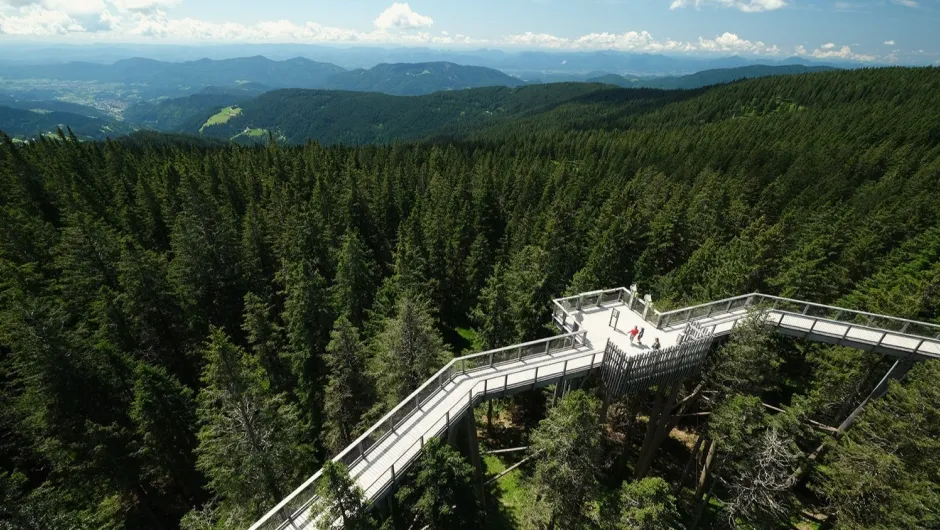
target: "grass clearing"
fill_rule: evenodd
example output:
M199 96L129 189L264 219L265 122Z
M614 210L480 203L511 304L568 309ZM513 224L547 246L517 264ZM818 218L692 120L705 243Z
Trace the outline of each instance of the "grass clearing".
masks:
M223 124L242 113L242 108L235 106L230 106L222 109L217 113L208 119L200 128L200 133L207 127L215 125Z
M518 528L522 509L528 501L528 495L522 483L522 472L518 467L489 486L490 499L487 501L499 503L498 507L488 506L488 528L507 529ZM493 477L504 471L508 467L504 461L496 455L484 455L483 458L486 478Z

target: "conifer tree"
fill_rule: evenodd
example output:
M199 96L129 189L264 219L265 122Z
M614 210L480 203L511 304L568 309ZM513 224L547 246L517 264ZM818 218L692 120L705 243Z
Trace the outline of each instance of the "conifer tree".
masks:
M356 231L351 229L342 237L340 250L336 262L336 275L330 290L333 309L336 314L346 315L354 325L361 325L365 316L365 312L369 307L374 297L375 265L370 256L370 252Z
M201 478L196 471L194 450L197 444L195 431L197 427L194 395L192 391L181 384L163 368L140 362L135 371L134 401L131 405L130 414L141 440L140 452L144 460L144 471L155 484L170 482L184 497L182 506L200 496Z
M208 478L208 485L218 497L220 512L224 518L245 523L261 515L266 509L275 504L308 474L312 463L310 452L303 444L302 422L298 410L281 394L273 394L268 388L263 370L255 359L233 344L222 330L213 328L204 352L206 364L202 376L203 387L198 396L199 439L197 466Z
M396 498L415 520L413 524L433 530L468 530L479 528L482 523L481 511L474 487L474 472L472 466L454 449L445 444L439 438L432 438L426 444L420 457L408 474L412 481L396 493Z
M472 315L478 333L481 341L481 346L484 350L498 348L512 344L517 335L512 316L511 310L512 306L508 297L509 293L505 281L505 265L497 264L479 296L479 302Z
M316 525L317 530L332 530L338 524L340 528L347 530L372 530L376 528L375 522L368 511L363 492L350 476L347 468L342 464L331 461L327 461L321 471L322 475L317 486L317 502L312 508L313 513L317 514Z
M556 523L563 528L580 528L589 524L589 502L597 492L599 486L598 482L603 462L603 434L599 416L601 402L579 390L565 396L531 434L531 449L539 454L532 480L532 486L537 502L528 507L530 526L552 528Z
M616 494L601 509L601 526L606 530L672 530L679 527L681 518L676 506L676 499L673 495L669 484L660 477L647 477L638 481L624 483Z
M358 331L345 316L340 316L334 325L330 341L326 348L325 361L328 372L324 402L324 444L330 451L337 453L349 444L356 436L360 420L370 406L374 392L371 381L366 374L366 347L359 337Z
M376 352L373 369L377 380L377 385L389 407L394 406L419 386L442 366L449 355L425 301L411 294L404 294L397 304L397 310L394 317L385 319L381 332L374 339L374 348Z

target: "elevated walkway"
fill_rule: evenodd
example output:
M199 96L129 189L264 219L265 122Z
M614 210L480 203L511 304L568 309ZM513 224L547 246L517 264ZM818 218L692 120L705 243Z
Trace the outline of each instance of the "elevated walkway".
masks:
M415 459L428 439L446 433L462 416L482 401L579 377L603 367L605 351L617 351L619 370L636 370L638 364L629 362L631 357L671 359L679 367L684 352L701 357L703 348L689 347L690 341L701 343L715 336L727 335L754 308L763 308L765 321L782 333L822 342L845 345L908 359L940 358L940 326L919 322L757 294L752 294L662 313L656 310L648 298L640 299L634 287L592 292L553 301L553 321L563 335L453 359L449 363L333 459L345 464L370 503L380 500L391 491L397 479ZM252 526L251 530L314 529L316 517L311 510L320 473L316 473ZM634 326L646 329L641 341L630 341L629 332ZM658 337L664 355L651 351L651 345ZM635 384L627 377L623 384Z

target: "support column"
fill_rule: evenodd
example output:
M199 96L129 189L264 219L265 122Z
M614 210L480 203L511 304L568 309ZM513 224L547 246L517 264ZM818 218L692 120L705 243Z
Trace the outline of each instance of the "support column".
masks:
M566 383L564 379L560 379L555 385L555 388L553 394L551 406L553 408L556 406L558 399L562 398L564 394L564 387L565 383Z
M870 402L883 396L889 390L891 380L902 381L914 364L911 355L896 361L871 392L849 415L838 427L833 436L836 440L840 439L849 428L853 425ZM794 472L793 477L799 481L805 479L811 463L815 462L824 452L827 445L823 442L808 456L807 462Z
M450 422L447 431L447 443L453 447L457 447L457 437L461 424L461 418L456 418L450 417L449 420ZM474 412L471 410L467 413L472 416Z
M478 498L483 509L486 510L485 497L484 475L479 448L479 442L477 434L477 426L474 415L471 412L464 423L468 433L468 452L471 463L474 469L474 481L476 486Z
M667 428L671 426L670 416L683 383L679 381L672 384L671 389L661 389L656 401L659 406L658 411L654 405L654 410L651 414L643 447L640 454L635 471L636 478L641 479L646 475L657 450L668 434ZM663 394L668 391L668 395Z

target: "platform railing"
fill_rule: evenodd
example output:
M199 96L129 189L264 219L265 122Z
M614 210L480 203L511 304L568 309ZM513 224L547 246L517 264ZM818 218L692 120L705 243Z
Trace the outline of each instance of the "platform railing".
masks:
M771 311L778 311L820 319L862 326L869 328L932 339L940 339L940 325L884 315L757 293L749 294L657 314L657 327L661 328L731 312L740 309L759 305Z
M476 371L508 363L545 356L570 349L585 347L587 330L579 330L574 332L482 352L453 359L336 456L333 461L342 463L349 468L354 467L388 436L412 416L432 396L443 389L458 376L471 374ZM278 530L304 527L297 523L310 511L321 472L318 471L259 520L251 526L249 530Z

